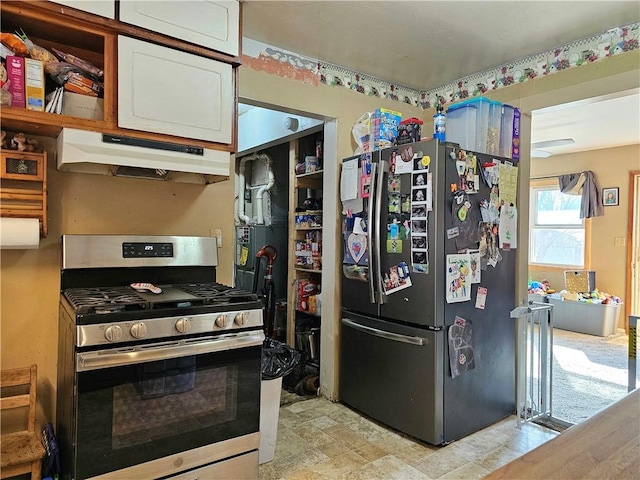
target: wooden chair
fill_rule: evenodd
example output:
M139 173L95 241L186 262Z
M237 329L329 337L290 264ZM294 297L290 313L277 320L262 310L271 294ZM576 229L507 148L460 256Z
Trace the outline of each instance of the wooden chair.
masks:
M31 480L40 480L41 476L42 460L45 455L45 450L40 438L35 429L37 367L34 363L32 367L1 371L1 387L0 409L4 412L5 410L22 408L28 410L27 425L26 430L2 434L0 440L0 448L1 452L0 465L1 479L31 472ZM24 393L26 389L28 386L28 392Z

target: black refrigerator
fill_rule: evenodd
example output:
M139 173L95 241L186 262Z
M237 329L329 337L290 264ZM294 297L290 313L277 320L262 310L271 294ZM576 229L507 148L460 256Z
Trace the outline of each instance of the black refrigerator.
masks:
M515 413L515 322L509 317L515 301L516 232L517 214L515 199L518 165L508 159L460 150L457 146L434 140L407 144L344 159L341 180L343 260L340 366L340 398L345 404L393 428L436 446L454 441Z

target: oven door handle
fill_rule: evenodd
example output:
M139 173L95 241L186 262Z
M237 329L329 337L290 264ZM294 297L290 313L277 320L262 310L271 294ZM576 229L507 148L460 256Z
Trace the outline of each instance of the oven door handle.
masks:
M204 354L262 345L266 335L261 331L249 331L221 337L208 337L155 344L147 346L124 347L98 351L77 353L76 368L78 372L114 367L195 355Z

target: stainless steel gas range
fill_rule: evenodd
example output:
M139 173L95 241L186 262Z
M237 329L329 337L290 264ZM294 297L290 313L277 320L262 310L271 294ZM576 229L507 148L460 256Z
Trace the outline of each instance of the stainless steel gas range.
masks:
M57 416L57 431L62 459L62 479L158 479L215 478L258 479L258 463L261 366L263 335L262 301L255 294L216 283L217 250L216 239L205 237L64 235L62 241L61 295L60 301Z

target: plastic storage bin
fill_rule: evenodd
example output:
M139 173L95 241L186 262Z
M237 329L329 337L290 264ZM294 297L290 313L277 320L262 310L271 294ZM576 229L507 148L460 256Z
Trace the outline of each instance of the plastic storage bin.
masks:
M549 303L553 305L553 316L554 328L558 328L571 331L599 336L608 336L616 333L618 325L620 314L623 304L597 304L578 301L564 300L549 295L548 299Z
M447 110L446 139L450 142L458 143L463 149L486 154L499 155L500 136L502 116L502 104L496 101L492 101L484 97L476 97L450 106Z
M486 136L486 142L484 148L479 151L493 155L499 155L499 149L501 132L502 110L502 103L495 101L490 101L486 112L487 118L486 129L483 123L481 123L481 127L478 133L480 137L478 141L480 146L482 141L482 136ZM481 117L481 122L484 122L484 117Z
M489 102L485 97L476 97L452 105L447 109L446 130L446 137L447 141L459 144L462 149L473 151L477 151L477 129L478 113L481 106L482 102Z

